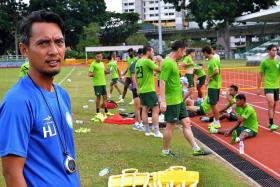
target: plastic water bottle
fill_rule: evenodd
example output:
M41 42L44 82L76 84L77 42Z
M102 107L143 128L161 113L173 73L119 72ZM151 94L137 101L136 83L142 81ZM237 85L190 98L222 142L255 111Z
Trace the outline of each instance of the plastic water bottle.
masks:
M105 168L99 172L99 176L101 176L101 177L106 175L110 172L109 168L105 167L107 168Z
M244 154L244 142L241 140L239 143L239 152L240 154Z

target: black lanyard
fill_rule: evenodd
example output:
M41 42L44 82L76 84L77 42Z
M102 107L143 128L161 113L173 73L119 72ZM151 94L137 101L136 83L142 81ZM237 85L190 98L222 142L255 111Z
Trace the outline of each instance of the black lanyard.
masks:
M61 145L63 149L63 152L65 156L69 155L66 142L66 136L64 128L64 124L63 122L61 109L60 104L57 93L57 91L54 84L52 84L52 85L54 89L58 106L60 115L60 119L62 124L62 132L64 137L64 141L63 143L63 139L59 131L58 126L56 122L52 111L48 103L46 98L41 89L33 80L30 76L31 75L27 74L29 78L30 78L34 85L40 92L48 109L50 114L52 117L54 124L56 130L59 136L59 138Z

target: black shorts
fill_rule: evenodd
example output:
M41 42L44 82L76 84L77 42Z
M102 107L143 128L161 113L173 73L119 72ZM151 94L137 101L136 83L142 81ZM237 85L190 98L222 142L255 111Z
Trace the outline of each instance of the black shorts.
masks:
M167 105L167 108L165 113L164 114L165 121L168 123L176 123L178 121L188 117L188 113L186 109L186 106L184 102L181 103L176 105Z
M198 78L197 81L197 86L203 86L205 83L206 79L206 75L203 76Z
M200 105L199 108L196 112L197 115L206 115L202 107Z
M235 113L234 112L230 112L229 115L229 116L228 120L231 121L237 121L238 119Z
M156 92L152 91L153 92L141 93L139 94L141 103L142 106L150 107L148 108L152 109L154 107L159 105L158 98L156 94Z
M106 86L94 86L94 91L96 96L99 97L97 96L102 96L107 95Z
M129 77L127 77L124 84L124 88L127 89L132 82L132 79Z
M278 101L279 99L279 89L278 88L276 89L264 89L265 96L267 94L274 94L274 101Z
M114 85L118 83L118 78L113 78L115 79L111 79L111 84Z
M140 96L137 94L137 90L138 89L134 88L130 91L132 91L133 99L137 98L138 97Z
M218 103L219 99L219 97L220 89L210 88L208 88L208 93L207 91L208 96L208 100L210 105L216 105Z
M192 74L185 74L185 76L188 80L188 88L190 88L194 87L194 75Z

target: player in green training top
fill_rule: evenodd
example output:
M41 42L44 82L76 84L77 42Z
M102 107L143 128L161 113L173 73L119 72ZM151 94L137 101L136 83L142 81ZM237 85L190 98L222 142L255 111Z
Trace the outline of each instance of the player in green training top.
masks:
M263 77L264 77L264 91L268 105L268 109L269 125L268 125L271 131L274 131L278 129L278 125L274 124L273 120L275 112L276 107L276 103L279 99L279 78L280 74L279 69L279 61L276 57L277 53L277 46L273 44L267 46L268 55L265 59L261 61L260 68L260 70L258 78L258 85L257 83L258 88L257 95L261 94L260 93L260 88Z
M126 80L125 80L123 92L122 97L119 101L116 102L118 103L123 103L124 101L125 95L126 97L127 90L132 82L130 68L132 62L136 60L137 60L135 56L134 55L134 51L131 47L129 50L128 48L128 52L127 50L129 56L127 60L127 69L123 74L122 76L126 75ZM133 104L133 99L132 102L129 104Z
M26 75L27 75L29 68L29 61L25 62L25 63L21 65L19 74L19 78L21 78L25 76Z
M198 92L198 96L197 100L200 101L204 100L203 99L203 95L202 88L205 84L206 78L206 74L203 68L203 65L201 64L196 64L195 62L194 67L194 75L196 75L197 79L197 83L196 87Z
M171 51L164 60L162 64L160 76L160 90L161 100L160 107L161 111L165 113L166 126L163 139L163 149L161 155L175 157L176 155L169 150L169 145L171 141L173 131L176 127L176 123L180 120L182 124L183 128L183 133L186 139L192 146L194 156L200 155L204 155L209 154L201 149L196 142L192 132L190 120L187 112L186 107L183 101L182 88L180 81L179 69L178 69L176 61L184 56L186 52L186 44L182 41L175 41L171 47Z
M209 132L213 134L216 133L225 134L223 135L227 136L232 133L232 143L236 143L240 141L242 141L247 138L254 137L257 135L258 131L258 123L257 114L255 110L251 105L247 104L246 103L246 98L244 94L240 94L236 96L236 112L238 120L236 126L235 124L232 128L226 129L216 129L212 126L210 127Z
M189 97L192 99L193 99L194 77L194 70L195 62L194 64L193 59L195 56L195 50L193 49L187 49L186 54L187 54L184 58L182 63L180 65L185 68L186 72L185 76L188 80L188 93L185 97L185 99Z
M154 71L159 72L160 68L151 60L153 57L154 53L153 48L149 47L144 47L143 50L143 54L141 58L137 61L135 68L136 72L137 86L139 94L142 107L142 120L145 127L145 135L148 136L153 135L156 137L162 138L163 136L159 130L159 105L157 95L155 91L154 75ZM150 130L148 120L148 113L149 109L152 109L152 121L154 129L154 133L151 133Z
M91 64L89 68L89 72L87 76L92 77L94 91L97 98L96 101L96 116L91 120L96 120L96 118L101 118L104 116L99 112L100 106L101 96L103 96L103 104L105 112L105 114L110 115L112 114L110 113L109 113L106 106L107 104L107 100L106 81L105 74L109 72L107 72L105 71L105 67L102 61L103 56L102 52L97 52L95 56L95 59Z
M120 76L120 74L117 63L116 58L116 52L112 52L111 56L111 60L109 61L108 68L110 72L111 76L110 90L110 94L109 94L108 98L111 99L112 91L113 91L113 87L115 87L115 88L119 94L119 99L121 99L122 98L120 88L118 86L118 80Z
M214 116L214 123L213 121L210 125L215 127L216 128L220 128L219 113L217 106L217 104L219 100L219 94L221 86L221 70L220 61L216 58L213 56L212 49L210 46L206 46L202 48L202 52L206 59L207 57L208 61L208 69L207 86L208 84L207 93L208 99L211 106L212 111Z

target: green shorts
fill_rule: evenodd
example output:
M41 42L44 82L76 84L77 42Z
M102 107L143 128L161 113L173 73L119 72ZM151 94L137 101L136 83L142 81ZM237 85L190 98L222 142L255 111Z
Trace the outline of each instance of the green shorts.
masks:
M265 95L268 94L274 94L274 101L278 101L279 99L279 89L278 88L274 89L266 89L265 87L264 91Z
M242 132L246 132L247 133L249 137L254 137L258 134L257 133L248 128L241 126L242 127L238 127L236 130L238 137Z
M115 78L111 79L111 84L114 85L118 83L118 78Z
M96 96L102 96L107 95L106 86L105 85L103 86L94 86L94 91Z
M210 88L209 87L207 92L208 96L208 100L210 105L216 105L218 103L219 99L219 97L220 89Z
M206 75L203 76L198 78L197 81L197 86L203 86L205 83L206 79Z
M167 123L176 123L178 121L188 117L188 113L186 109L186 106L183 101L182 103L175 105L167 105L167 108L165 113L164 114L164 118Z
M188 80L188 88L190 88L194 87L194 75L192 74L185 74L185 76Z
M205 113L203 108L201 107L203 106L199 106L198 110L196 111L197 115L206 115L206 113Z
M152 91L154 92L141 93L139 94L141 103L142 106L146 106L150 108L154 108L152 107L157 106L159 105L158 100L158 96L157 98L156 92Z

